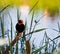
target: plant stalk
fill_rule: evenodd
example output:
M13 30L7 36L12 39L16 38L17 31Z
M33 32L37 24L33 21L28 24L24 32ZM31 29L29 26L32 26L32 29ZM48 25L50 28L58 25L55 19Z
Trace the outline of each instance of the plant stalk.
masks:
M17 36L15 38L10 44L11 45L7 47L5 51L4 50L3 54L8 54L8 53L10 49L11 48L9 47L14 45L19 39L19 37L21 37L22 33L21 34L17 34ZM20 35L21 36L19 36L19 35Z

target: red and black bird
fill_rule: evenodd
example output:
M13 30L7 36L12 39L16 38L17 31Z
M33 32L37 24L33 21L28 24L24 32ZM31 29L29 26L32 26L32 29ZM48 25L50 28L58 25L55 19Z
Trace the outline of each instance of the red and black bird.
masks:
M22 33L24 31L25 27L24 23L23 25L23 20L19 20L17 24L16 25L16 29L18 33Z

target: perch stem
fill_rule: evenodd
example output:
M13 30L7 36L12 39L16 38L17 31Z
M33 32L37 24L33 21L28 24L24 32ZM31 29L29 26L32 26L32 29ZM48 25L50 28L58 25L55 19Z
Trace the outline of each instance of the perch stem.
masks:
M28 39L26 42L26 54L31 54L30 51L30 44Z
M8 54L9 50L10 50L10 46L13 46L19 39L20 36L21 38L22 33L21 33L17 34L17 36L15 38L6 49L3 53L4 54Z

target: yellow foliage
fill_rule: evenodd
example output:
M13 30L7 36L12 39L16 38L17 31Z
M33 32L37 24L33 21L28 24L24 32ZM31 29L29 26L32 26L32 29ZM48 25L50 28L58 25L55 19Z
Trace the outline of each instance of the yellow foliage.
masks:
M0 8L4 6L4 4L2 0L0 0Z
M8 4L14 4L16 6L25 5L29 5L31 7L35 6L34 5L38 0L0 0L0 8L3 7ZM43 9L48 8L52 8L52 9L60 6L60 0L39 0L38 4L37 4L35 8L38 9Z
M11 4L13 3L13 0L5 0L5 4L8 4L6 5Z
M21 0L14 0L13 3L15 6L19 6L21 4Z
M52 8L52 9L56 7L59 7L60 5L59 0L40 0L38 4L38 7L41 8L45 9L46 8Z

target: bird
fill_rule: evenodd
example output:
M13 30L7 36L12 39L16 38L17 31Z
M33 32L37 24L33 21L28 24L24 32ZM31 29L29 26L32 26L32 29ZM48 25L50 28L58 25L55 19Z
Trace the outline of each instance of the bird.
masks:
M22 33L24 31L25 27L24 22L23 24L23 20L18 20L18 23L16 25L16 30L18 33Z

